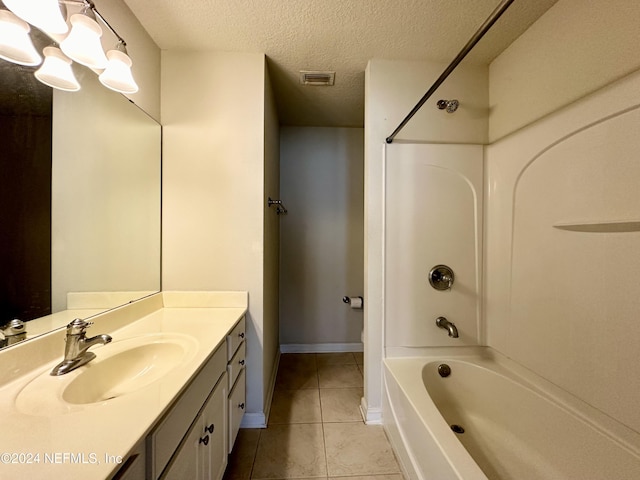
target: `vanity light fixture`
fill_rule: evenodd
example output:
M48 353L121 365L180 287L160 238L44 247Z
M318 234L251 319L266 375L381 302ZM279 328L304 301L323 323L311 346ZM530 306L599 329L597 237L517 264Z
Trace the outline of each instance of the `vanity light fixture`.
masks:
M68 35L60 44L61 49L68 57L77 62L90 68L98 69L102 69L106 68L108 61L102 48L100 39L102 35L102 29L98 24L93 13L89 7L85 6L81 13L73 14L70 18L72 28Z
M71 68L72 60L67 57L59 48L53 46L49 46L44 48L43 52L45 59L42 65L34 74L39 81L51 87L65 91L71 92L80 90L80 86Z
M19 18L13 13L7 10L0 10L0 58L22 65L31 66L39 65L42 61L42 59L36 50L29 35L30 27L27 23Z
M69 28L62 13L58 0L3 0L6 7L22 19L27 22L48 34L64 34L68 32Z
M126 42L97 10L92 0L3 0L8 10L0 9L0 58L23 65L38 66L42 61L29 36L30 28L29 24L38 28L60 44L60 48L48 47L44 49L45 63L35 74L36 78L49 86L67 91L75 91L81 89L71 69L72 60L89 68L96 73L104 86L120 93L129 94L137 92L138 88L131 71L132 62L126 51ZM117 45L105 55L101 42L103 30L97 20L101 21L116 38ZM65 19L68 5L76 7L68 20L71 25L70 31Z
M136 93L139 89L132 75L131 70L132 62L127 53L124 41L120 40L114 49L108 51L106 55L108 59L108 63L106 69L99 75L99 79L102 84L108 88L121 93Z

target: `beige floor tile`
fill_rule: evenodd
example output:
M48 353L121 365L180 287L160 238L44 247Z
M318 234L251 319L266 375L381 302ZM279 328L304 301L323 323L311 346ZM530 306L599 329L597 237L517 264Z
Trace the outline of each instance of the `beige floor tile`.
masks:
M293 390L311 388L318 388L318 382L317 369L315 363L315 355L310 356L314 357L312 362L307 360L301 361L288 361L284 364L280 363L278 370L276 381L276 389Z
M403 480L403 474L394 474L392 475L368 475L360 476L338 477L331 477L332 480Z
M356 362L358 365L362 365L364 364L363 357L363 352L353 352L353 354L356 360Z
M302 366L307 367L316 368L316 355L314 354L286 353L281 355L279 361L279 368L300 367Z
M227 467L225 471L224 480L248 480L250 479L261 429L240 429L237 436L233 449L229 457Z
M273 479L296 478L323 477L327 476L326 462L324 449L322 424L294 424L292 425L273 425L262 431L260 437L252 474L252 479Z
M320 396L322 412L322 422L354 422L361 421L360 405L363 392L363 388L346 388L332 389L324 388L320 390Z
M390 445L381 426L377 425L368 426L363 423L331 423L323 424L329 477L342 476L388 474L399 474L400 470Z
M318 366L325 365L335 365L356 364L356 360L353 353L349 352L332 352L330 353L320 353L316 354L316 361Z
M363 377L357 365L353 364L354 365L323 365L318 367L319 388L338 388L361 387L363 386Z
M319 389L311 389L289 390L277 389L274 393L269 416L269 425L276 424L307 423L320 423L322 420L319 393Z

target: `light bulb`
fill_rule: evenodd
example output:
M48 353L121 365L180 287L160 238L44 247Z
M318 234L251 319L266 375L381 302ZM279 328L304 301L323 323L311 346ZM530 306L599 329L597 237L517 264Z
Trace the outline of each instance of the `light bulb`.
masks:
M37 79L43 83L51 87L66 91L76 91L80 90L80 86L71 68L72 61L63 54L61 50L55 47L50 46L43 49L43 53L45 57L43 64L34 74Z
M68 30L68 26L62 14L58 0L3 0L7 8L8 8L19 17L25 21L47 33L58 34L65 34Z
M99 75L100 82L106 87L118 92L128 94L136 93L138 90L138 86L133 78L131 70L132 62L129 56L125 53L116 49L107 52L108 64L103 73Z
M34 66L39 65L43 60L36 50L29 35L30 28L28 24L11 12L7 10L0 10L0 58L19 64L29 66Z
M108 62L101 45L100 38L102 35L102 30L96 21L83 13L79 13L71 16L70 21L72 25L72 29L66 38L60 44L61 49L68 57L77 62L88 67L96 69L102 69L106 68Z

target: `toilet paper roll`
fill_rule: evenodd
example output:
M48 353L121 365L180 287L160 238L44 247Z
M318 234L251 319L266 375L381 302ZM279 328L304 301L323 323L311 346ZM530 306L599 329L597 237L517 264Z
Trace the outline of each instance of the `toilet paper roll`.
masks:
M350 307L353 309L362 309L363 307L363 301L362 297L350 297Z

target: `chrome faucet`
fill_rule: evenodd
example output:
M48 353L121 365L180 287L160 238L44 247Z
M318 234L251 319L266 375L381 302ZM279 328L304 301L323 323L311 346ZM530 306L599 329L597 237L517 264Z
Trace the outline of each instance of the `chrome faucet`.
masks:
M112 341L112 337L108 335L104 334L89 338L86 338L86 329L94 323L88 322L81 319L76 319L67 325L65 343L66 341L64 360L51 371L50 375L55 376L63 375L93 360L96 356L94 353L86 351L93 346L100 344L106 344Z
M0 326L0 347L9 346L19 342L26 339L27 332L25 323L18 319L14 319L5 325Z
M448 336L453 338L457 338L459 337L457 328L456 328L455 324L449 321L444 317L438 317L436 320L436 325L440 328L444 329L448 331Z

